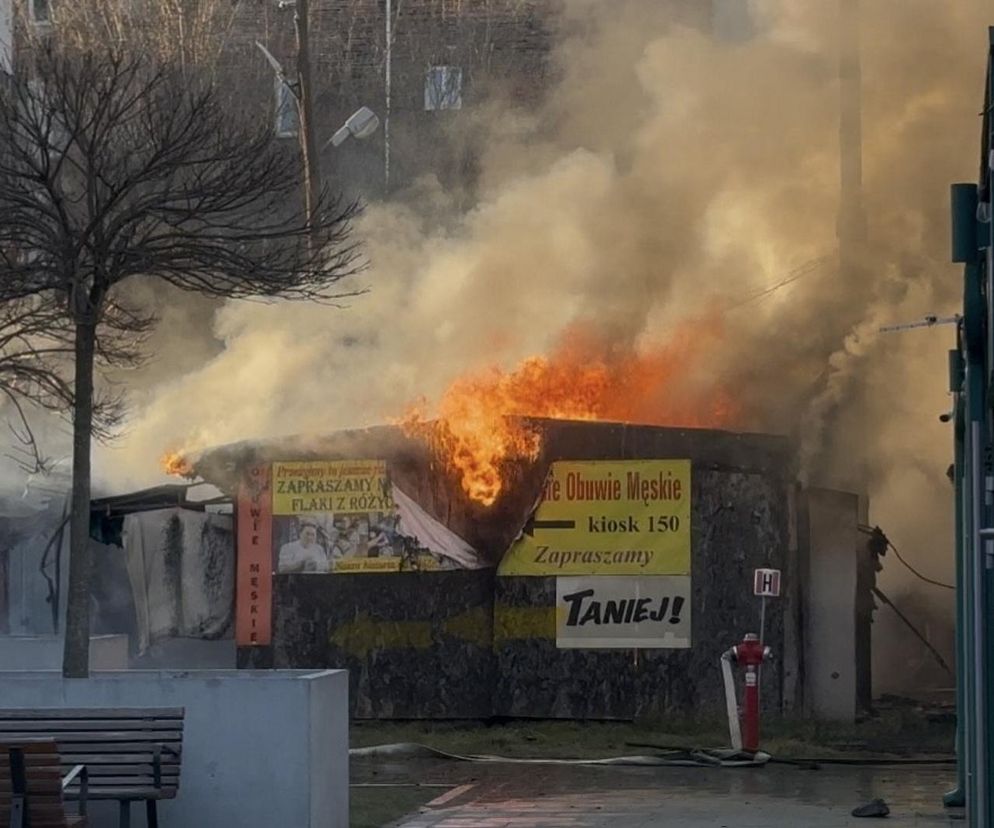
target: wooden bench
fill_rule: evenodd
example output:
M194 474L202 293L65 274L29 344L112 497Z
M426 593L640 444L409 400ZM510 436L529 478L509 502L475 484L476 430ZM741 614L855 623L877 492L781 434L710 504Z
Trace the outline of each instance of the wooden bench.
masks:
M129 828L132 802L145 802L148 827L158 827L157 800L175 798L179 787L184 710L151 708L123 709L115 708L67 709L42 709L0 710L0 743L21 742L39 738L53 739L57 745L64 772L80 764L88 770L88 800L115 800L119 802L121 828ZM67 799L78 799L83 792L78 777L65 789Z
M82 765L77 765L64 776L62 762L54 739L36 741L0 744L0 827L8 828L82 828L86 825L87 771ZM79 816L72 816L66 813L64 795L65 788L74 783L80 785Z

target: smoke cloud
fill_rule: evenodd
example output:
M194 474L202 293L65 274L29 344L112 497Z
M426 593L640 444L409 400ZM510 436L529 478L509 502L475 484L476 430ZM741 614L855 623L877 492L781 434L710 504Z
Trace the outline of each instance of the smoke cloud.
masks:
M458 375L556 350L566 332L580 327L615 349L651 354L687 319L720 320L721 336L703 335L688 387L732 393L740 403L743 429L788 433L799 440L805 479L869 494L873 521L882 524L907 557L937 577L951 578L950 430L936 419L945 409L945 351L954 343L951 327L880 335L879 326L957 310L960 274L947 262L948 185L976 177L979 102L990 11L985 0L865 0L862 4L863 181L868 233L852 267L839 265L839 36L837 3L802 0L758 0L743 17L740 3L715 1L715 26L691 4L638 0L570 0L558 21L552 85L541 107L526 111L507 101L461 112L451 140L485 134L475 206L460 212L464 194L447 192L429 177L387 202L372 204L358 226L371 266L356 282L372 289L343 310L293 304L226 304L216 308L181 297L159 339L154 380L146 379L134 398L135 414L123 439L97 455L97 474L114 489L154 482L163 451L383 422L423 397L431 401ZM889 562L884 589L899 583ZM183 316L197 307L196 326Z

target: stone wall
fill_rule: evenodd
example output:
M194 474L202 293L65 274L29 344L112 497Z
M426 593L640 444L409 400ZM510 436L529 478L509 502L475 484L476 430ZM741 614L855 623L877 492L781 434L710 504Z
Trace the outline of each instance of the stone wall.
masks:
M752 594L752 572L757 566L782 569L785 584L797 582L790 530L794 481L791 446L785 438L704 430L658 428L609 423L533 421L543 434L539 461L507 469L510 486L490 509L468 501L422 445L391 428L344 432L318 440L233 445L213 451L197 465L204 478L229 487L246 464L293 459L355 457L385 458L392 478L436 518L470 541L495 567L533 507L550 462L560 460L689 458L692 463L692 647L688 650L612 651L557 649L555 638L555 578L495 576L495 571L274 577L274 643L272 648L241 649L240 666L349 668L354 716L382 718L484 718L488 716L606 718L722 711L719 654L751 631L758 632L760 603ZM787 598L768 604L767 639L778 655L763 673L764 698L772 711L781 711L797 677L797 641L797 614Z
M521 717L626 718L695 712L718 715L724 708L719 660L721 653L740 640L745 632L759 632L760 601L752 595L753 569L767 566L783 570L785 578L791 577L787 533L786 495L784 481L758 474L695 470L692 477L693 503L692 556L691 649L630 651L557 649L555 631L555 578L501 577L496 580L495 619L496 686L493 711L498 715ZM766 618L766 640L777 655L762 672L764 703L771 712L781 710L783 699L784 612L781 601L769 601Z
M335 665L349 670L351 711L358 718L488 718L491 714L491 692L494 685L492 640L494 571L486 570L429 573L361 574L333 576L276 575L274 586L274 626L273 667L286 668L301 665Z

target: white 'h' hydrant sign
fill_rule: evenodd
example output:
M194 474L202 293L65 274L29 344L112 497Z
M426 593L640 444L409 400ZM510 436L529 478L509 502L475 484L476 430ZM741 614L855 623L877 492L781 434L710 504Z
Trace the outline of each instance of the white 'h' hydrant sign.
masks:
M778 569L763 569L756 569L754 575L754 595L761 597L780 597L781 573Z

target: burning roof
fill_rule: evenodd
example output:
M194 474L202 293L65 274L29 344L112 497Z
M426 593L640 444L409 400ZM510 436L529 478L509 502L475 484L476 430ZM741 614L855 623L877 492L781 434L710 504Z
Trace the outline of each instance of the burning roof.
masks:
M531 435L535 446L534 455L505 457L492 467L500 482L498 493L488 505L474 499L466 489L461 469L448 464L437 452L437 444L398 425L341 431L318 437L297 436L264 441L244 441L210 449L176 464L190 477L197 476L233 494L246 469L252 466L290 460L385 459L393 481L432 515L496 564L524 523L535 504L550 463L560 459L636 459L689 458L696 468L715 468L781 475L786 478L793 475L793 450L786 437L705 429L671 428L620 423L518 417L505 424L510 430Z
M720 386L705 368L710 352L723 335L719 319L701 318L677 326L664 341L653 347L636 348L612 343L592 329L573 326L549 356L532 356L510 371L494 367L464 374L452 382L436 405L437 414L429 417L422 406L414 406L400 421L406 433L427 438L436 454L458 473L464 491L474 500L488 506L498 499L504 484L501 468L508 461L533 462L541 451L541 434L532 424L535 418L593 421L618 421L682 427L729 428L742 422L742 409L729 388Z

